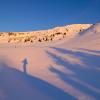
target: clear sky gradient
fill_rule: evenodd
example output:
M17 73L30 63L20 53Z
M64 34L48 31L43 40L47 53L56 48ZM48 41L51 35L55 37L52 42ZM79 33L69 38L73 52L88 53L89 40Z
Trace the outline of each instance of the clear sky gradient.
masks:
M0 0L0 31L28 31L37 30L46 29L54 27L59 26L76 23L96 23L100 22L100 0Z

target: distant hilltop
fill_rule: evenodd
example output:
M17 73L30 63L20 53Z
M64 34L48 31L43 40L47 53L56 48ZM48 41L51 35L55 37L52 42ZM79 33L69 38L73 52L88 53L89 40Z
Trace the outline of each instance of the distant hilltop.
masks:
M52 29L46 30L35 31L27 32L0 32L0 43L29 43L44 42L49 42L61 40L65 38L67 39L74 38L78 33L82 32L92 26L94 24L71 24L73 25L69 25L61 27L57 27Z

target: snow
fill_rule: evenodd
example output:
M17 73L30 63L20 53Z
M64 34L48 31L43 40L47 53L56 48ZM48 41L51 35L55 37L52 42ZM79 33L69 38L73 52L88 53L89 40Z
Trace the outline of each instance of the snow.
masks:
M0 32L0 43L18 43L16 44L21 43L25 43L23 44L30 43L28 44L32 43L32 44L40 42L50 42L61 40L65 38L69 40L71 38L72 38L79 33L79 32L84 30L90 27L92 24L71 24L73 25L69 25L61 27L57 27L52 29L46 30L35 31L29 32Z
M14 44L16 43L10 44L8 43L0 45L0 100L34 100L32 99L39 100L91 100L99 100L100 98L100 24L95 24L97 25L92 25L90 28L83 31L74 36L75 37L69 40L68 42L66 38L55 42L47 43L25 44L19 43L21 44Z

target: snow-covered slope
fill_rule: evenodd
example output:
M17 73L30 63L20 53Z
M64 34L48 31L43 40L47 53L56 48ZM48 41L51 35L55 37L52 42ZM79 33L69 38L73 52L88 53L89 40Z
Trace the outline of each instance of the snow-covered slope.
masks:
M38 31L28 32L1 32L0 35L0 43L29 43L44 42L48 42L60 40L64 38L68 39L72 38L78 33L81 31L85 30L91 26L93 24L71 24L73 25L69 25L61 27L57 27L53 29L47 30Z
M68 43L76 46L88 48L88 47L92 49L97 49L99 50L100 46L100 23L99 23L95 25L93 25L88 29L82 32L81 32L78 34L77 35L75 38L68 42L70 42L70 43ZM72 44L73 42L75 44ZM94 48L92 48L92 47L93 47ZM71 42L72 42L72 43L71 43Z
M45 43L40 44L22 45L2 44L0 46L0 100L34 100L32 99L39 100L99 100L100 98L100 44L100 24L97 24L92 26L88 29L82 32L77 34L74 38L68 41L67 40L67 39L62 40L56 43L47 43L45 46Z

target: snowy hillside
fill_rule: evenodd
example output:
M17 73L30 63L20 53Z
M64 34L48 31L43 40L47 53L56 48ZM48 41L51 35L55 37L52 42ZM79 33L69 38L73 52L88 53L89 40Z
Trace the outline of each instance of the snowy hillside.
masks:
M62 40L64 38L68 39L72 38L78 33L84 30L85 30L91 26L93 24L71 24L73 25L69 25L61 27L57 27L53 29L47 30L38 31L28 32L0 32L0 43L29 43L44 42L49 42L53 41Z
M4 40L14 36L7 36L7 35L3 33L3 34L0 38L1 43L0 46L0 100L100 100L100 24L95 24L97 25L90 25L80 32L80 25L70 26L66 26L62 28L59 32L65 33L66 32L62 30L68 28L68 32L73 35L75 33L74 38L68 40L67 42L67 34L65 39L62 39L53 43L52 42L48 43L44 43L38 44L38 43L26 45L21 45L9 44ZM60 28L54 28L53 33L57 29L57 33ZM48 34L52 34L51 29L47 31L51 31ZM46 33L43 31L44 34L47 34L46 30ZM13 37L17 37L17 35ZM19 36L18 34L18 38L19 40ZM5 42L5 44L1 44Z

